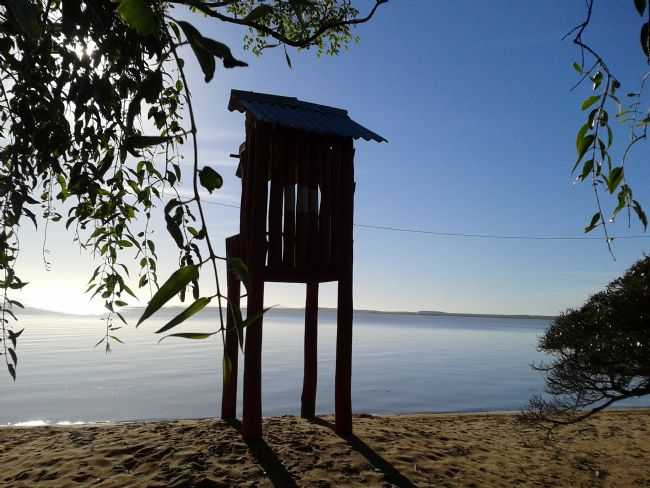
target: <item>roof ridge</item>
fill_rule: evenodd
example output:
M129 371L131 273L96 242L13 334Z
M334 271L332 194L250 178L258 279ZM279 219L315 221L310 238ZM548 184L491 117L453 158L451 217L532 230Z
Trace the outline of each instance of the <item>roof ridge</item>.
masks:
M302 101L295 97L289 97L232 89L228 110L249 113L259 120L276 123L288 127L298 128L314 132L331 134L345 137L360 138L380 142L387 141L384 138L360 125L349 117L347 110L311 102Z

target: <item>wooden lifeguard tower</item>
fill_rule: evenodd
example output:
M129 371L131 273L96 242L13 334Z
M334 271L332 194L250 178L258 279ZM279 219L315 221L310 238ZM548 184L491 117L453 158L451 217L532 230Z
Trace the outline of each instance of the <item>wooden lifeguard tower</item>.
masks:
M336 432L342 436L352 432L351 387L353 291L352 286L353 244L354 164L353 139L361 138L381 142L386 140L350 119L345 110L300 101L295 98L232 90L228 109L246 113L246 140L240 147L237 174L242 180L240 234L226 239L227 258L240 257L247 266L250 284L247 293L247 317L261 317L245 331L242 432L246 439L256 439L262 436L261 382L262 318L265 282L305 283L307 287L304 346L304 376L301 416L314 418L316 393L318 289L321 282L338 281L338 297L335 390ZM238 341L236 328L230 323L226 335L225 354L230 364L230 378L224 381L221 418L231 419L236 416ZM240 284L235 273L229 268L228 277L229 306L239 306Z

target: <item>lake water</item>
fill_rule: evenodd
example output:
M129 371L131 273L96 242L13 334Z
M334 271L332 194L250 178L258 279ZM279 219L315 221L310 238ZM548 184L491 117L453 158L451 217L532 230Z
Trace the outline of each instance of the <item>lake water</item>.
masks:
M201 418L218 415L221 398L221 369L222 347L220 334L205 342L170 338L159 345L153 332L170 318L169 312L162 312L136 330L132 324L117 332L125 344L115 344L112 354L106 355L102 347L92 347L103 336L102 323L98 318L50 314L21 314L21 326L27 327L19 342L18 380L14 385L5 371L0 374L0 424L111 421L144 419ZM542 392L543 378L529 366L545 358L536 349L537 339L548 325L548 320L429 316L356 312L354 325L353 374L353 407L356 412L383 413L512 410L523 408L532 394ZM270 311L264 321L263 388L263 415L299 414L302 379L303 311ZM319 333L317 413L332 413L334 404L335 312L325 310L320 312ZM177 331L210 331L216 328L216 311L209 310L180 327ZM135 324L137 314L131 314L128 322Z

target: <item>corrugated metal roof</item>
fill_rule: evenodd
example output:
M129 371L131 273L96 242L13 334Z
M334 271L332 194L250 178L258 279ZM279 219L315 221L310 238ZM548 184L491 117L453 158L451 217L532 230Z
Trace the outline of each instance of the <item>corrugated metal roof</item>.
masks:
M312 132L336 135L344 137L361 138L370 141L387 142L387 140L374 132L367 129L351 119L346 110L302 101L295 98L232 89L228 109L232 111L247 112L251 114L258 120L296 129L300 129Z

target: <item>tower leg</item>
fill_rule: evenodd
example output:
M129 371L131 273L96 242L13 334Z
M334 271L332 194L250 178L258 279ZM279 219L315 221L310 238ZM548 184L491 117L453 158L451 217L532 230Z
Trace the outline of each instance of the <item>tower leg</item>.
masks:
M311 419L315 417L315 407L317 384L317 339L318 305L318 294L319 286L318 282L307 283L305 315L304 356L304 371L303 388L301 402L301 417Z
M353 308L352 272L350 268L346 276L339 280L338 285L337 337L336 352L335 397L335 430L338 435L346 436L352 433L351 381L352 365L352 330Z
M236 415L238 364L238 334L233 316L233 307L240 309L240 283L233 271L228 266L227 275L227 290L228 298L226 324L227 331L225 335L223 393L222 396L221 415L222 419L234 419ZM226 240L226 255L228 259L240 256L239 251L239 236L234 236ZM229 365L229 371L226 369Z
M264 289L264 281L251 275L251 288L248 292L247 317L259 316L256 321L246 327L245 339L243 401L242 433L245 440L255 440L262 437L261 377L262 336Z

